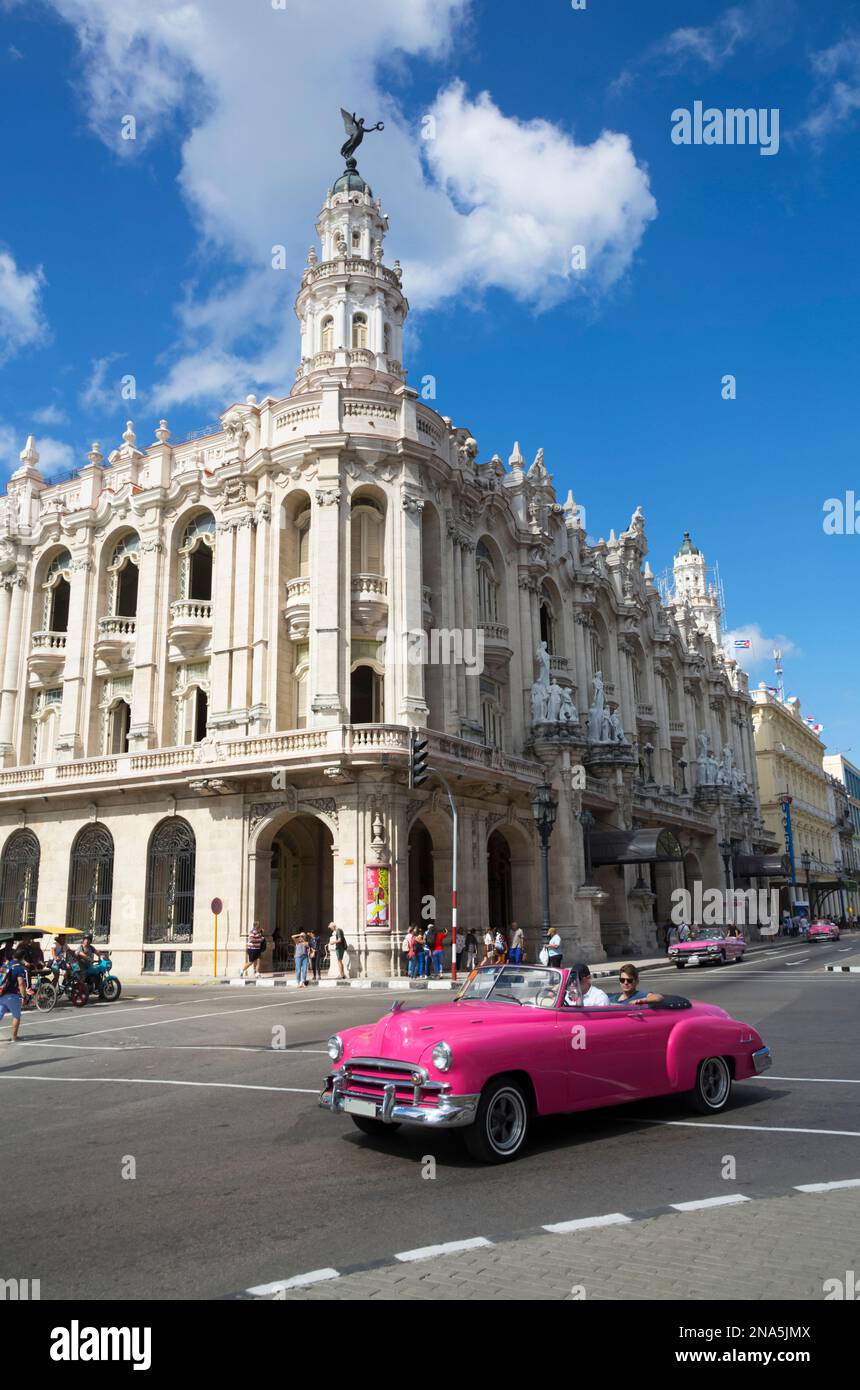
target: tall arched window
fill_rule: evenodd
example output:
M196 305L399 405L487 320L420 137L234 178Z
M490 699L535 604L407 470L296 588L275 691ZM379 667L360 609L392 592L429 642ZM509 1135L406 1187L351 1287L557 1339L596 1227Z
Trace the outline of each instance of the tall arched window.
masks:
M105 943L109 941L111 920L114 854L114 843L110 832L102 825L94 824L84 828L76 837L71 854L66 926L81 932L92 932L96 942Z
M191 827L181 818L171 817L159 824L153 833L148 852L144 937L146 943L188 942L192 939L193 929L196 853L196 841Z
M599 670L606 680L607 674L603 669L603 651L598 632L593 627L589 634L590 653L592 674L596 674Z
M383 329L383 349L386 356L390 358L392 349L391 346L391 328L390 324L386 322Z
M361 498L353 503L351 514L351 574L383 575L383 566L384 517L378 503L368 498Z
M129 752L129 739L131 712L129 703L123 699L115 704L110 712L109 721L109 745L108 750L110 754L120 754Z
M40 847L37 838L30 830L23 829L14 832L7 841L3 851L0 873L0 928L7 930L35 925L40 857Z
M333 350L334 344L334 321L333 316L327 315L322 319L320 329L320 350L323 352L329 352Z
M69 615L71 554L66 550L57 554L51 562L46 573L44 588L43 627L51 633L67 633Z
M634 701L637 705L643 701L642 679L640 666L635 657L630 657L630 667L631 681Z
M307 577L310 573L310 546L311 524L311 512L308 508L297 518L296 523L298 534L298 556L299 562L298 577Z
M383 694L383 677L372 666L363 664L356 667L351 673L350 686L350 722L354 724L381 723L384 719Z
M479 623L494 623L498 621L498 583L492 558L484 542L479 542L476 549L478 616Z
M180 593L182 598L206 602L212 600L213 560L216 530L215 517L207 512L198 515L186 526L179 549L180 561Z
M543 593L540 599L540 626L541 640L547 642L547 650L549 654L557 654L555 648L555 617L553 607L549 596Z
M366 314L362 313L354 313L352 320L352 349L366 349L368 346L368 322Z
M137 615L139 552L140 541L136 533L129 533L116 545L108 569L111 577L110 616L133 618Z

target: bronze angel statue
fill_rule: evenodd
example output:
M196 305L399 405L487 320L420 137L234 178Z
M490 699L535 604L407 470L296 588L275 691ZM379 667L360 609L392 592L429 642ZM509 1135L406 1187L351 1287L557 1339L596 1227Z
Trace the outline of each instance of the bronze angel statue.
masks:
M375 126L367 127L363 118L357 118L355 112L351 114L341 107L341 113L348 138L341 149L341 154L344 159L351 158L363 139L365 134L384 130L384 122L378 122Z

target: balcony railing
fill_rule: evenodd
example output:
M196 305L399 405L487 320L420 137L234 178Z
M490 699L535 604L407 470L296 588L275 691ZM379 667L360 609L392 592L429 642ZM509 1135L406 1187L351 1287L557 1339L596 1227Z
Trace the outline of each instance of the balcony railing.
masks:
M212 616L212 600L181 599L172 602L170 606L172 621L181 623L190 621L203 622L211 622Z
M61 652L65 650L67 643L67 632L57 632L45 630L33 634L32 641L32 646L34 650Z
M42 767L11 768L0 771L0 787L6 791L38 783L46 789L61 785L66 792L71 784L120 784L148 777L176 774L202 775L214 771L223 776L232 770L253 772L255 764L262 764L268 773L276 762L308 763L364 754L401 754L406 758L410 747L410 729L402 725L368 724L314 728L218 741L215 760L201 761L199 749L194 745L66 762ZM430 755L493 772L503 773L537 783L544 775L539 763L454 736L427 730Z
M115 639L124 640L134 636L136 632L136 617L105 616L99 619L99 639Z

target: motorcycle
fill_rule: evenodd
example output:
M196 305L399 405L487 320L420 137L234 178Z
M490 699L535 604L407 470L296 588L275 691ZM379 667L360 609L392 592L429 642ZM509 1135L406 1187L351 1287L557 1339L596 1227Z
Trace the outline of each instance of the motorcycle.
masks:
M120 998L122 988L119 979L110 973L112 965L110 958L102 957L87 968L85 976L81 975L81 964L76 961L72 966L70 979L63 977L57 972L53 978L43 976L36 990L34 1001L36 1009L43 1012L51 1012L66 993L74 1007L84 1007L93 993L106 1002L114 1002Z

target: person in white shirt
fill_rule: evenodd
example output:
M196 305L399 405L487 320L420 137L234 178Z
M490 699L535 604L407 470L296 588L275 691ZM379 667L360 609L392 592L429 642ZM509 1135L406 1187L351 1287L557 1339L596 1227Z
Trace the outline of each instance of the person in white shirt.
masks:
M573 988L574 978L579 980L582 1006L587 1007L609 1006L609 998L604 991L593 985L590 967L584 963L578 963L572 971L568 987L568 1003L573 1003L575 992Z

